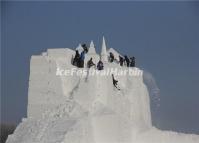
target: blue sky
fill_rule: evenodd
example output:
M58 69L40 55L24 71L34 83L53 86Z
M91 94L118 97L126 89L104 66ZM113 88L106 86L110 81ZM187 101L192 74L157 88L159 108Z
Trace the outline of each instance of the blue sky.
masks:
M100 49L103 34L106 39L108 47L112 47L124 54L132 55L136 57L137 66L153 74L160 89L161 97L160 106L153 116L154 125L162 129L170 129L183 132L199 134L199 96L198 92L199 86L199 63L199 2L1 2L1 27L2 33L1 66L1 89L1 100L2 122L12 122L19 123L22 117L26 117L26 112L28 92L29 64L31 55L39 54L49 48L71 47L75 47L81 42L89 43L93 39L98 52Z

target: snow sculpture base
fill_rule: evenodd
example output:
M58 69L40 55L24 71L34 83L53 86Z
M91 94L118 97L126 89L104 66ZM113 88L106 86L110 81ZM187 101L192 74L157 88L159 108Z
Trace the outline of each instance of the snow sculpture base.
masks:
M188 135L165 131L161 131L153 127L151 121L150 104L148 92L143 80L143 76L132 77L128 76L117 76L121 90L119 92L112 84L112 77L110 76L79 76L57 76L56 74L57 68L66 69L77 68L71 65L71 60L75 53L75 51L68 49L51 49L39 56L32 56L30 64L30 76L28 96L28 117L21 122L15 131L14 134L9 136L6 143L134 143L195 143L199 142L199 135ZM85 59L86 61L92 57L95 63L100 60L100 56L96 54L94 49L91 52L87 54ZM105 63L105 70L109 68L127 69L127 67L121 67L115 63ZM119 54L114 49L110 49L115 55ZM106 50L105 44L103 44L103 50ZM133 68L133 70L140 70L137 68ZM92 43L92 49L94 48L94 44Z

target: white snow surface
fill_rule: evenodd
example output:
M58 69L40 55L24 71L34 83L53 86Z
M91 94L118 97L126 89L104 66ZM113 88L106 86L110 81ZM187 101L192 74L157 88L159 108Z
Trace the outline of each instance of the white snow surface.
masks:
M127 74L126 76L115 76L121 89L120 91L112 86L112 76L101 76L97 75L93 76L57 76L56 73L57 68L62 68L67 69L76 68L71 63L71 58L74 57L75 51L67 48L63 48L61 49L50 49L41 55L31 57L30 68L30 76L28 96L28 117L23 119L13 134L9 136L6 143L199 143L199 135L178 133L170 131L162 131L152 126L151 118L149 94L146 86L143 80L143 76L131 76ZM95 63L98 61L100 56L93 52L90 54L86 54L86 61L92 57ZM127 67L121 67L115 63L105 63L105 70L112 67L122 69L127 69ZM134 70L141 70L137 68L131 68Z

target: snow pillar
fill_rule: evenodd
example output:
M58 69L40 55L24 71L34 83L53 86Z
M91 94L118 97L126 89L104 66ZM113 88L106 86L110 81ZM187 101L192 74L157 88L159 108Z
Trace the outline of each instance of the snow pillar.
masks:
M107 52L106 49L106 45L104 36L103 35L103 40L102 44L101 55L100 56L102 57L100 57L103 63L104 62L108 62Z

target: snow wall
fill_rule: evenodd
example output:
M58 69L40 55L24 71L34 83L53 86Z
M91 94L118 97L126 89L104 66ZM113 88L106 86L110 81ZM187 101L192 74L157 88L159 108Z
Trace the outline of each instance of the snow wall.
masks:
M79 69L71 64L71 59L75 56L75 51L68 48L64 48L60 49L50 49L40 55L34 56L31 57L30 66L30 72L28 96L28 109L27 111L28 117L23 119L15 131L14 134L9 136L6 143L89 143L164 143L199 143L199 135L190 135L166 131L161 131L152 126L150 108L150 102L147 88L143 81L143 76L131 76L127 74L126 76L115 76L119 83L121 90L117 90L112 84L112 79L111 75L107 76L100 76L98 75L90 76L88 71L85 75L62 76L56 75L58 69ZM86 54L85 61L87 61L92 57L95 64L99 61L100 57L93 49L91 53ZM128 70L130 68L124 67L120 67L116 62L112 63L104 62L105 71L111 68L124 69ZM108 49L116 55L119 54L112 48ZM131 68L132 70L142 72L139 68Z

